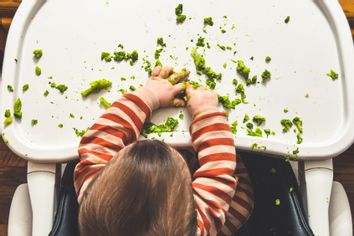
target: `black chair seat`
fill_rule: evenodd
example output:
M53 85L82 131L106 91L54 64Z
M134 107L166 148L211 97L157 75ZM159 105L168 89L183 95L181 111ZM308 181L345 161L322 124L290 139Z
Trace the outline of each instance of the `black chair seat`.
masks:
M241 236L314 236L304 215L296 180L290 164L284 160L244 153L241 157L249 171L255 194L255 208L250 220L246 224L236 235ZM78 223L78 205L75 192L73 185L73 171L77 162L69 162L66 168L62 179L62 183L59 195L59 202L54 224L53 228L49 236L79 236Z

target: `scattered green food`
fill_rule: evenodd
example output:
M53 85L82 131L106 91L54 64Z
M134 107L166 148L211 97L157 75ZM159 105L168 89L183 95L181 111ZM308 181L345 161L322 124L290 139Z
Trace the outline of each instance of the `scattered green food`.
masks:
M264 70L262 73L261 78L262 76L262 83L264 83L271 78L271 72L267 70Z
M38 76L40 76L42 72L40 67L38 66L36 66L35 69L35 74Z
M253 118L253 122L258 126L260 126L266 121L265 117L259 115L255 115Z
M182 120L184 119L184 113L181 111L179 114L179 119Z
M46 97L49 95L49 91L47 90L42 94Z
M250 71L250 67L249 69L244 63L244 61L240 60L238 60L237 63L237 69L236 69L239 74L245 79L248 79Z
M282 203L281 202L280 199L275 199L275 205L278 206Z
M63 128L63 124L61 123L59 124L58 125L59 128Z
M288 113L288 109L286 108L284 108L283 111L284 113Z
M157 38L157 45L161 46L162 47L166 47L166 43L165 43L163 38L162 37L158 37L160 38Z
M55 82L51 82L51 88L54 88L60 91L60 93L64 93L68 88L66 85L62 84L57 85Z
M84 136L84 135L88 130L89 128L81 130L76 129L78 128L73 128L73 130L74 130L76 135L78 136L76 137L80 137Z
M14 93L14 90L12 86L11 85L7 85L7 88L8 92L12 93L13 91Z
M22 91L25 92L29 89L29 84L25 84L24 86L23 84Z
M151 122L145 123L142 132L142 134L145 136L152 133L156 133L160 136L162 132L171 132L175 130L175 129L178 125L178 120L171 117L168 117L164 124L161 124L157 125Z
M256 144L258 143L254 143L251 145L251 149L253 150L256 149L265 151L267 148L268 147L261 145Z
M331 79L332 78L333 81L338 79L339 78L339 74L333 70L331 69L329 73L327 73L327 77L328 75Z
M247 128L252 130L254 126L253 124L249 122L249 123L246 124L246 126Z
M203 47L205 46L205 38L201 37L200 36L197 40L196 46Z
M284 21L287 25L288 24L290 20L290 16L287 16Z
M230 128L232 133L235 134L237 133L237 129L238 121L237 120L232 123Z
M232 101L230 100L229 95L221 96L220 94L218 97L219 102L224 106L222 107L224 107L228 109L235 109L236 106L241 103L241 100L237 98Z
M251 78L246 79L246 85L248 86L254 84L258 83L257 82L257 75L255 75Z
M268 63L271 61L271 57L269 56L268 55L265 59L265 62Z
M75 118L75 115L72 113L69 114L70 118Z
M212 17L207 17L205 18L204 19L204 25L206 25L213 26L214 24Z
M175 9L175 13L177 17L176 18L176 23L179 24L183 23L185 21L186 17L187 16L183 14L183 4L179 4Z
M32 119L31 122L31 126L34 126L38 124L38 120L36 119Z
M299 148L296 148L296 149L292 151L293 155L297 155L299 152Z
M249 114L248 116L246 113L243 119L243 123L245 123L250 120Z
M12 123L12 119L13 120L11 116L11 112L10 109L6 109L4 114L5 118L4 123L3 121L4 126L7 126Z
M301 144L303 142L303 138L301 136L299 132L297 135L297 144Z
M282 127L283 125L283 130L281 130L285 133L289 131L292 126L293 125L291 121L287 119L282 119L281 122Z
M111 103L107 101L104 97L100 97L99 100L101 105L103 105L107 110L110 106L111 108Z
M123 89L121 89L117 90L123 94L127 93L127 90Z
M17 98L17 99L14 104L14 116L17 118L21 119L22 117L22 103L20 98Z
M108 88L112 86L112 82L109 81L105 79L100 79L102 80L98 80L90 82L90 87L87 89L81 92L81 94L83 97L87 97L89 95L94 92L96 92L96 93L104 89Z
M109 52L101 52L101 61L105 60L103 61L107 62L111 62L112 60L112 58Z
M252 129L247 129L247 135L257 137L263 137L262 132L263 131L259 128L257 128L253 131Z
M132 85L130 85L129 89L132 91L136 91L136 87Z
M293 123L297 128L300 133L301 133L303 132L302 121L299 117L295 117L292 121Z
M163 48L158 48L160 49L156 49L154 55L154 57L157 61L160 57L160 55L163 50Z
M43 49L37 49L33 51L34 58L36 59L40 59L41 58L43 53L42 50Z

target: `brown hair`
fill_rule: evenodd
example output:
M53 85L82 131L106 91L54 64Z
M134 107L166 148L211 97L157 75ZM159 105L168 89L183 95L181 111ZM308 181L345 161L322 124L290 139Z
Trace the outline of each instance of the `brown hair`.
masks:
M178 155L176 151L164 143L156 140L147 140L134 143L116 157L111 160L109 164L87 189L80 205L79 218L80 232L82 236L143 236L171 236L194 236L197 230L196 215L191 184L191 177L188 172L188 167Z

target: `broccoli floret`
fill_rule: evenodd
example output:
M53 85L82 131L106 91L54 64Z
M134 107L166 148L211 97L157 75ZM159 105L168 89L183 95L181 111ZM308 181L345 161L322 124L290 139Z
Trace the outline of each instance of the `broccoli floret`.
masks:
M179 4L175 9L175 13L177 17L178 16L182 14L183 12L183 4Z
M160 38L157 38L157 45L160 45L162 47L166 47L166 43L165 43L163 38L162 37L158 37Z
M125 94L127 91L128 90L122 89L117 90L123 94Z
M286 108L284 108L283 111L284 113L288 113L288 109Z
M37 49L33 51L34 58L36 59L40 59L41 58L43 53L41 49Z
M29 89L29 84L25 84L24 86L23 84L22 91L25 92Z
M186 19L186 15L183 14L176 17L176 23L179 24L183 23Z
M72 113L70 113L69 116L71 118L75 118L75 115Z
M60 93L64 93L68 88L66 85L62 84L57 85L55 82L52 82L51 85L51 87L56 89L60 91Z
M212 17L208 17L204 18L204 25L206 25L213 26L214 22L213 23Z
M147 134L156 133L160 136L162 132L171 132L175 130L175 129L178 125L178 120L171 117L168 117L164 124L161 124L157 125L153 123L149 122L150 123L145 123L142 130L142 133L145 137Z
M293 152L293 155L297 155L299 152L299 148L295 148L297 149L293 150L292 154Z
M339 74L335 72L335 71L331 69L329 73L327 73L327 77L328 75L331 79L332 78L333 81L338 79L339 78Z
M246 126L247 128L252 130L254 126L253 125L253 124L249 122L249 123L246 124Z
M301 144L303 140L303 139L300 134L299 132L297 135L297 144Z
M154 55L154 57L157 61L160 57L160 55L163 50L163 48L158 48L160 49L156 49Z
M199 37L197 41L196 46L203 47L205 46L205 42L203 41L206 40L202 37Z
M61 123L59 124L58 125L59 128L63 128L63 124Z
M22 103L20 99L21 98L17 98L17 99L14 104L14 113L13 113L15 117L21 119L22 117Z
M130 55L130 61L131 59L130 64L130 65L134 65L134 64L138 59L138 53L135 49Z
M269 70L264 70L262 73L261 78L262 76L262 83L264 83L271 78L271 72L267 71Z
M304 132L303 131L302 125L302 121L299 117L295 117L292 121L293 123L297 128L300 133Z
M46 97L49 95L49 91L47 90L42 94Z
M151 74L152 70L151 66L151 62L145 58L143 58L144 66L145 64L144 69L147 73L148 71L149 76Z
M81 131L76 128L73 128L73 130L74 130L76 135L78 136L76 137L81 137L87 132L89 128L81 130Z
M136 87L132 85L131 84L129 88L131 91L135 91L136 89Z
M156 60L155 65L155 67L159 67L158 66L162 67L162 64L160 60L158 60L160 59Z
M232 123L230 128L232 133L235 134L237 133L237 127L238 123L237 120Z
M12 123L13 119L12 117L8 117L4 119L6 120L3 121L3 125L6 126L10 125Z
M244 94L245 92L245 90L243 84L239 83L241 84L237 84L239 85L237 86L235 92L236 90L236 93Z
M196 70L199 71L203 71L205 69L206 65L205 59L204 59L203 55L199 54L195 48L193 48L191 54L193 58L195 66L196 66Z
M284 21L286 24L289 23L290 19L290 16L287 16Z
M102 105L107 109L111 106L111 102L110 104L104 97L100 97L99 100L101 105Z
M41 72L41 68L38 66L36 66L35 69L35 74L38 76L40 76L42 71Z
M293 125L291 121L287 119L282 119L281 122L282 127L283 125L283 130L281 130L285 133L289 131L289 130L292 126Z
M182 120L184 119L184 113L181 111L179 114L179 119Z
M6 118L10 117L11 115L10 109L6 109L4 115Z
M265 117L259 115L255 115L253 118L253 122L258 126L260 126L266 121Z
M210 79L215 80L213 79L220 81L222 77L222 74L221 73L217 73L210 68L211 67L206 67L203 71L204 74Z
M228 109L235 109L236 106L241 103L241 100L236 98L232 101L230 100L229 95L221 96L219 94L218 99L219 101L223 106L224 107Z
M259 137L263 137L262 132L263 131L259 128L257 128L253 131L252 129L247 129L247 134L248 136Z
M250 121L250 118L246 113L243 119L243 123L246 123L249 119Z
M90 88L87 89L81 92L81 95L84 97L86 97L93 92L98 92L103 89L111 87L112 84L113 83L105 79L101 79L101 80L92 81L90 84Z
M124 60L125 60L126 56L126 52L124 51L116 51L113 53L114 55L113 57L115 61L120 62Z
M248 86L252 84L256 84L257 82L257 76L256 75L251 78L246 79L246 85Z
M112 58L109 52L102 52L101 55L101 61L105 60L103 61L107 62L111 62Z
M238 60L237 63L237 69L236 69L239 74L245 79L248 79L250 71L250 68L246 67L244 63L244 61L240 60Z
M13 91L14 93L14 90L12 86L11 85L7 85L7 88L8 92L12 93Z
M269 56L268 55L265 59L265 62L268 63L271 61L271 57Z
M38 120L36 119L32 119L31 122L31 126L34 126L38 124Z

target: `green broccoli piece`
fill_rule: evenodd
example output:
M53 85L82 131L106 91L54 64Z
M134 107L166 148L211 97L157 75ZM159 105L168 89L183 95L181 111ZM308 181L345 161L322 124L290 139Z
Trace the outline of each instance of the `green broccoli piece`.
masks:
M4 115L6 118L11 117L11 114L10 109L6 109Z
M264 70L262 73L261 78L262 76L262 83L264 83L271 78L271 72L267 71L269 70Z
M176 23L178 24L182 24L186 19L186 15L183 14L176 17Z
M22 103L20 99L21 98L17 98L17 99L14 104L14 116L17 118L21 119L22 117Z
M25 92L29 89L29 84L25 84L24 86L23 84L22 91Z
M253 122L258 126L260 126L266 121L265 117L259 115L255 115L253 118Z
M286 108L284 108L283 111L284 113L288 113L288 109Z
M35 74L38 76L40 76L42 72L40 67L38 66L36 66L35 69Z
M162 67L162 64L160 60L158 60L160 59L156 60L155 65L155 67L159 67L158 66Z
M284 21L287 25L288 24L290 20L290 16L287 16Z
M124 51L118 51L113 52L114 56L113 54L113 58L116 62L120 62L124 60L125 60L126 56L126 52Z
M145 123L142 130L142 134L145 136L152 133L156 133L160 136L162 132L173 132L178 125L178 120L171 117L168 117L164 124L161 124L157 125L151 122Z
M204 19L204 25L214 26L213 25L214 23L212 17L207 17L205 18Z
M297 155L299 152L299 148L295 148L297 149L293 150L292 154L293 152L293 155Z
M219 102L224 106L222 107L224 107L228 109L235 109L236 106L241 103L241 100L236 98L232 101L230 100L229 95L221 96L220 94L218 97Z
M244 63L244 61L240 60L238 60L237 63L237 69L236 69L239 74L245 79L248 79L250 71L250 67L249 69Z
M80 137L84 136L84 135L88 130L89 128L81 130L81 131L76 128L73 128L73 130L74 130L76 135L78 136L76 137Z
M328 75L331 79L332 78L333 81L338 79L339 78L339 74L333 70L331 69L329 73L327 73L327 77Z
M178 16L182 14L183 12L183 4L179 4L175 9L175 13L177 17Z
M46 97L49 95L49 92L50 91L46 90L43 95Z
M257 82L257 75L256 75L251 78L246 79L246 85L248 86L252 84L256 84Z
M246 113L243 119L243 123L246 123L249 119L250 121L250 118Z
M63 124L61 123L59 124L58 125L59 128L63 128Z
M236 86L236 93L244 94L245 92L245 90L243 84L239 83L241 84L238 84L237 88Z
M123 94L127 93L127 90L123 89L121 89L117 90Z
M282 119L281 122L282 127L283 125L283 130L281 130L285 133L289 131L292 126L293 125L291 121L287 119Z
M303 131L302 125L302 121L299 117L295 117L292 121L293 123L297 128L300 133L304 132Z
M232 123L230 128L232 133L235 134L237 133L237 127L238 123L237 120Z
M12 93L13 91L14 93L14 90L12 86L11 85L7 85L7 88L8 92Z
M31 122L31 126L34 126L38 124L38 120L36 119L32 119Z
M221 50L225 51L226 49L226 47L222 45L218 44L217 45Z
M271 57L269 56L268 55L265 59L265 62L268 63L271 61Z
M160 38L157 38L157 45L160 45L162 47L166 47L166 43L165 43L163 38L162 37L158 37Z
M111 108L111 103L107 101L104 97L100 97L99 100L101 105L103 105L107 110L110 106Z
M280 205L280 199L275 199L275 205L278 206Z
M51 85L51 87L56 89L60 91L60 93L64 93L68 88L66 85L62 84L57 85L55 82L52 82Z
M72 113L70 113L69 116L71 118L75 118L75 115Z
M204 42L205 38L201 37L199 37L197 41L196 46L203 47L205 46L205 40Z
M184 113L181 111L179 114L179 119L182 120L184 119Z
M130 85L129 89L132 91L136 91L136 87L132 85Z
M40 59L42 57L42 53L43 54L41 49L37 49L33 51L34 58L36 59Z
M256 128L254 132L252 129L247 129L247 134L248 136L259 137L263 137L262 132L263 131L259 128Z
M87 89L81 92L81 95L84 97L86 97L93 92L99 92L100 90L108 88L112 86L112 82L109 81L105 79L100 79L102 80L98 80L90 82L90 88Z
M139 56L137 51L135 50L130 54L130 58L131 62L130 60L130 65L134 65L134 63L138 60L138 56Z
M107 62L111 62L112 60L112 58L109 52L102 52L101 55L101 61L105 60L103 61Z
M145 58L143 58L144 66L145 64L144 69L147 73L148 71L149 76L151 74L152 70L151 65L152 65L150 61Z
M199 71L203 71L205 69L206 65L205 59L204 59L203 55L199 54L195 48L192 48L191 54L194 61L195 67L196 65L196 70Z
M299 132L297 135L297 144L301 144L303 140L303 139L300 134Z
M160 55L163 50L163 48L158 48L160 49L156 49L154 55L154 57L157 61L160 57Z
M246 126L247 128L252 130L254 126L253 124L249 122L249 123L246 124Z
M8 117L4 119L6 120L3 121L3 125L6 126L10 125L12 123L13 119L12 117Z

